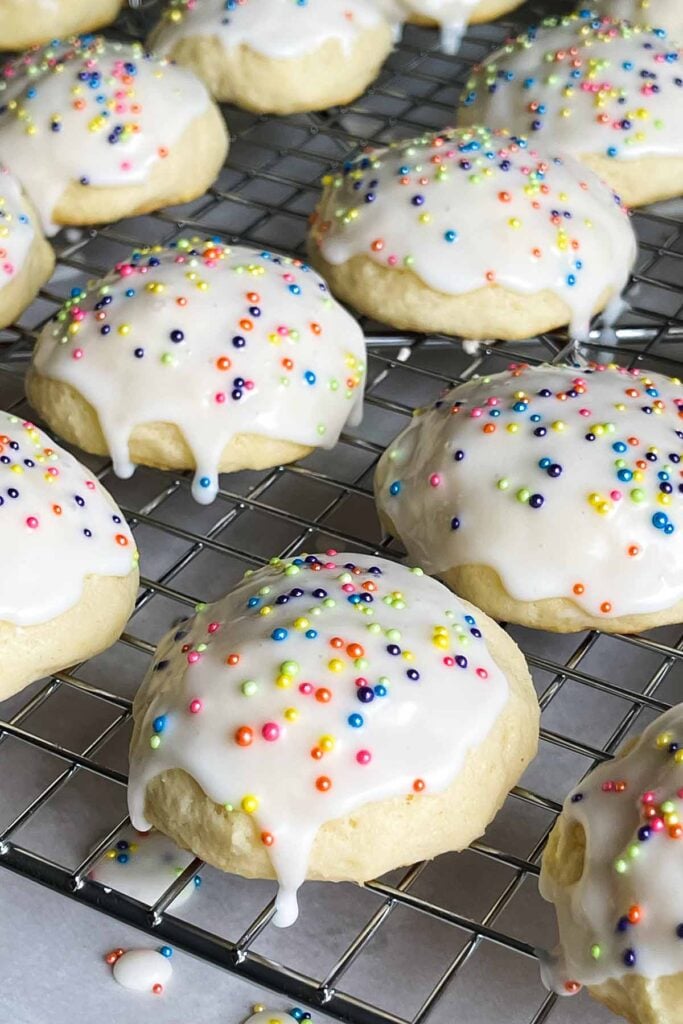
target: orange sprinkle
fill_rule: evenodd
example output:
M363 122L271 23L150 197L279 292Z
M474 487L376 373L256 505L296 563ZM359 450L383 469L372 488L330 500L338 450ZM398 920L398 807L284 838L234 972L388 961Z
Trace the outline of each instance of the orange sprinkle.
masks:
M423 792L426 787L425 783L422 779L418 778L413 783L413 790L417 793Z
M612 606L609 601L605 601L600 605L600 609L604 614L608 613L612 610Z
M574 594L580 595L585 592L585 586L580 583L576 583L572 589Z

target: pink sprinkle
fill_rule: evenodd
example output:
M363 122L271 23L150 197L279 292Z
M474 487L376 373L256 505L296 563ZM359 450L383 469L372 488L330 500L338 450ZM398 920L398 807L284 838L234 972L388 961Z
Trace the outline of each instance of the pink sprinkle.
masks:
M200 656L199 652L195 651L190 651L187 656L188 663L193 664L200 660Z
M336 567L336 563L330 561L324 564L324 568L330 570L328 569L333 569Z
M72 353L72 358L76 360L80 360L84 354L83 350L80 348L75 348Z
M435 473L429 476L429 482L432 487L438 487L441 482L441 478L439 474Z
M282 336L287 336L289 332L289 329L285 326L282 325L277 328L277 333L281 335Z
M479 667L481 668L477 668L476 673L479 678L483 679L487 679L488 677L488 673L486 669Z
M677 792L677 796L680 798L683 798L683 788L679 788Z
M130 171L132 166L132 164L128 161L123 161L120 166L122 171Z
M269 742L276 741L280 735L280 728L275 722L267 722L262 729L262 735L265 740Z
M212 634L216 632L220 629L220 623L216 622L211 622L207 628L207 631Z
M616 502L621 500L623 496L619 490L611 490L610 495L611 499Z
M133 272L133 267L129 264L119 264L116 269L121 277L125 277L130 276Z
M90 480L86 480L85 482L85 486L89 489L93 491L97 488L94 482Z
M641 798L643 803L649 804L654 803L655 799L655 793L652 791L646 791Z
M4 262L3 265L3 271L8 275L12 275L14 272L14 265L10 262Z
M358 677L355 681L355 685L358 687L363 687L368 685L368 680L364 677Z
M189 711L194 714L201 712L203 708L202 702L196 698L191 701L189 705Z
M443 664L448 667L452 667L455 663L454 657L450 656L445 656L443 659Z
M395 266L398 262L398 257L395 255L390 255L387 259L387 263L391 266Z
M221 392L217 392L215 396L215 400L218 404L222 404L226 401L226 397L225 393Z
M601 788L603 792L610 792L614 791L614 783L610 781L602 783Z
M348 583L343 585L341 589L346 593L352 593L355 591L355 587L352 583Z
M332 557L336 556L338 553L336 549L327 549L325 553L329 556Z
M584 408L579 410L580 415L586 417L590 416L591 415L590 410Z
M654 831L659 832L663 830L665 826L663 819L660 817L655 817L649 821L649 825Z
M299 685L299 690L302 694L306 695L310 695L313 691L313 685L309 682L304 682Z
M254 381L248 378L245 382L245 388L250 391L253 390L254 386Z
M483 409L479 407L472 408L471 414L470 414L472 418L480 418L483 414Z
M39 525L39 520L35 517L31 516L27 518L26 523L27 526L32 529L37 529Z
M370 751L364 749L358 751L356 755L356 759L359 764L364 765L369 764L372 758Z

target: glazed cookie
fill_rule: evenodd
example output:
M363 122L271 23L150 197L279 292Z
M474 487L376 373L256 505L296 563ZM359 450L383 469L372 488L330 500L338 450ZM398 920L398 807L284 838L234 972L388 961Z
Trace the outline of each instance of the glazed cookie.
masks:
M410 557L495 618L561 633L597 627L607 632L633 632L683 620L683 475L678 468L683 450L683 384L659 375L600 365L592 371L560 366L521 367L455 387L430 409L417 416L380 458L374 488L382 522L404 542Z
M333 448L347 420L359 422L365 371L364 336L354 319L332 299L323 281L300 260L196 239L136 252L106 277L73 294L58 316L40 335L27 385L31 403L57 432L86 451L111 455L117 475L128 478L138 464L174 469L196 469L192 491L197 500L207 504L216 496L218 472L265 468L302 458L317 447Z
M242 0L238 3L227 3L223 0L172 0L150 40L150 47L193 69L205 82L215 97L256 112L282 114L317 110L350 102L360 95L375 78L392 47L392 28L378 7L361 0Z
M163 640L134 702L135 724L130 757L129 808L134 826L145 828L150 822L209 863L247 877L278 878L276 925L285 926L297 919L296 892L305 879L364 881L397 867L464 847L481 834L536 751L539 709L524 658L513 641L494 623L424 574L376 557L330 553L279 561L251 574L220 602L200 606L195 618L173 629Z
M599 9L614 18L623 18L635 23L646 24L665 29L673 39L680 40L683 36L683 7L680 0L600 0Z
M325 192L311 222L310 256L338 296L370 316L401 329L461 335L466 338L511 340L524 338L568 324L573 337L586 338L592 314L618 300L636 256L636 240L624 211L608 188L590 172L569 158L564 161L538 152L523 139L482 128L452 129L371 152L345 164L340 174L324 178Z
M585 984L593 997L634 1024L680 1024L683 983L683 894L680 845L683 834L683 705L679 704L655 720L625 752L594 770L568 797L544 853L540 883L541 894L556 906L561 946L541 966L547 986L562 995L573 994Z
M228 149L224 121L204 87L190 72L144 53L142 47L91 38L30 51L0 70L0 157L22 183L42 219L47 234L54 233L60 225L83 225L103 222L187 201L202 194L215 179Z
M561 19L546 19L539 28L531 28L476 67L465 89L459 116L459 124L489 123L529 136L552 151L563 150L581 159L607 182L627 205L635 206L680 195L683 191L683 83L679 48L656 30L582 12Z
M138 583L137 554L133 538L117 506L92 474L33 424L0 411L0 649L0 700L7 698L31 682L101 652L117 640L133 608Z
M520 6L523 0L385 0L397 18L420 24L435 25L440 28L442 50L448 54L456 53L467 25L489 21L505 14Z
M54 265L54 255L52 249L43 236L32 208L14 177L0 163L0 328L7 326L21 314L33 299L42 285L50 278Z
M77 33L90 32L112 22L117 16L123 0L0 0L0 50L23 50L37 44L42 44Z

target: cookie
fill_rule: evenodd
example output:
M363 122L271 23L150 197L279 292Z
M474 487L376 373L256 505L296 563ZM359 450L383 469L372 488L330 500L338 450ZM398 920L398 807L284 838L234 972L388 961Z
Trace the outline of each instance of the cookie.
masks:
M497 619L559 632L598 628L606 632L633 632L683 620L683 488L680 466L683 449L683 384L644 370L628 371L616 366L596 366L593 371L561 366L518 366L503 373L476 379L452 389L430 409L415 417L382 456L376 472L375 493L381 520L404 543L411 559L446 580L453 589Z
M665 29L673 39L680 40L683 36L683 8L679 0L600 0L599 10L615 18L626 19L632 22L646 24L656 27Z
M138 582L137 555L134 539L118 507L94 476L32 423L0 411L0 643L0 700L4 700L31 682L101 652L117 640L133 608Z
M512 340L524 338L568 324L572 337L587 338L591 315L618 300L636 256L636 241L626 216L610 191L589 171L572 161L546 155L524 139L482 128L452 129L365 153L323 180L324 193L311 222L310 257L338 296L366 314L400 329L460 335L467 338Z
M129 809L135 828L154 825L213 865L249 877L278 878L275 924L286 926L297 918L297 891L305 879L365 881L399 866L462 847L481 834L536 751L539 709L524 658L513 641L486 617L422 573L373 556L331 553L279 560L251 574L221 601L198 608L196 617L172 630L162 641L133 705L135 722L130 755Z
M0 69L0 157L21 182L40 215L46 234L54 234L60 225L84 225L104 222L191 200L202 194L215 179L227 151L227 137L223 119L201 82L192 73L149 55L138 44L126 45L96 37L32 50Z
M531 28L499 50L473 71L464 91L458 118L460 124L489 123L532 138L535 144L571 153L601 176L628 205L636 206L683 194L683 80L679 47L656 29L621 22L584 11L559 19L546 19L539 27Z
M459 47L467 25L486 22L510 12L519 6L522 0L384 0L389 4L396 18L418 24L429 25L436 25L440 30L441 49L448 54L455 54Z
M122 0L0 0L0 50L23 50L35 45L48 43L57 38L63 38L72 34L92 31L110 23L116 18L122 5Z
M218 472L265 468L304 457L317 447L332 448L347 421L359 422L365 373L364 336L354 319L332 299L323 281L301 261L270 253L195 239L136 252L103 279L72 295L56 319L41 332L27 386L32 404L58 433L87 451L111 455L117 475L130 477L136 464L195 471L192 493L201 504L212 501L218 489Z
M392 46L392 28L377 6L363 0L308 0L297 4L286 0L243 0L238 4L226 4L224 0L172 0L150 40L150 47L198 73L215 97L259 113L285 114L318 110L350 102L359 96L376 77Z
M562 995L572 995L585 985L593 997L633 1024L679 1024L681 1017L681 988L683 984L683 895L680 844L683 835L681 773L683 742L683 705L679 704L659 717L615 759L599 766L570 793L548 842L543 859L540 883L541 894L556 906L561 946L543 961L543 977L548 987Z
M41 287L51 276L55 261L53 252L43 235L31 206L16 179L0 164L0 328L5 327L14 321L29 305Z

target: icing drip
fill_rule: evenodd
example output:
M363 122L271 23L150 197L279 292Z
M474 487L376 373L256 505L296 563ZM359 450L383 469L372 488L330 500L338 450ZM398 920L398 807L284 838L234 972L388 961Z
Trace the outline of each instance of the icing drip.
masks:
M600 766L569 795L562 810L567 828L582 827L586 839L583 871L579 880L565 887L552 877L545 862L540 881L541 894L556 906L561 944L554 956L544 962L543 976L547 986L562 994L574 994L582 984L593 985L632 974L654 979L683 972L683 860L681 852L683 801L683 705L675 706L651 724L628 753Z
M139 833L127 826L120 834L118 838L93 866L90 872L90 878L104 886L130 896L148 905L152 906L193 860L193 855L179 848L163 834L154 830L147 833ZM171 905L173 912L183 906L202 881L197 874L191 884L184 887Z
M86 576L127 576L137 564L137 553L131 532L114 502L90 472L34 425L4 412L0 412L0 597L0 621L25 626L43 623L67 611L79 602Z
M534 368L523 366L458 386L412 422L381 457L375 480L378 507L390 518L413 559L436 574L463 565L485 565L497 571L508 594L520 602L565 597L592 615L605 618L658 611L683 599L683 475L679 468L683 447L683 385L664 376L601 366L595 372L549 366ZM571 538L571 557L557 551L557 537Z
M647 24L665 29L674 39L680 40L683 36L683 7L680 0L600 0L599 6L600 10L615 18L622 18L634 22Z
M387 14L397 25L413 16L418 16L436 22L440 28L440 43L443 53L454 55L458 50L468 23L470 15L480 0L381 0Z
M546 19L539 28L531 28L488 58L467 82L460 117L462 122L503 124L512 132L525 134L575 155L596 154L625 161L645 156L683 155L683 80L680 67L680 52L660 31L618 22L583 11L560 19Z
M332 299L322 279L300 260L196 239L136 252L104 279L74 293L54 322L43 329L35 356L35 366L42 375L70 384L95 407L118 476L128 476L134 471L127 447L134 427L151 422L175 423L182 432L197 463L192 495L201 503L212 502L218 487L217 473L222 450L235 436L245 432L312 446L333 447L346 421L358 422L361 410L365 353L363 333L350 315Z
M110 954L105 959L113 965L113 978L124 988L135 991L150 992L156 995L161 995L172 976L173 971L170 961L172 954L171 947L165 946L159 951L151 949L136 949L127 951L117 950Z
M452 129L368 153L345 164L342 173L322 179L326 189L313 221L313 238L325 260L336 266L360 254L389 268L410 269L429 287L446 294L462 294L495 284L526 295L551 290L571 311L570 331L575 338L587 337L591 315L604 291L620 292L625 285L636 254L635 236L612 192L594 175L570 159L548 158L529 146L526 140L483 128Z
M208 108L209 98L205 88L191 72L146 54L141 45L126 45L90 36L31 50L0 69L0 157L19 179L35 205L47 233L56 233L52 215L63 193L73 182L96 187L126 187L144 182L156 164L165 158L188 126Z
M33 224L19 185L13 176L0 163L0 292L22 271L36 235Z
M315 51L332 38L340 43L345 55L349 57L361 33L382 23L380 8L362 0L282 0L171 0L154 35L154 49L161 53L169 53L180 39L193 36L217 36L228 52L241 45L273 59L293 59Z
M227 814L240 810L253 816L279 883L275 924L286 926L297 918L296 892L306 877L310 849L319 827L369 803L415 793L443 791L457 776L467 752L485 739L508 699L508 683L489 653L476 622L455 596L420 572L377 558L357 566L358 555L332 554L275 562L250 576L223 600L200 608L196 617L162 639L137 701L148 702L132 743L128 807L135 827L145 827L145 791L150 780L171 768L183 768Z

